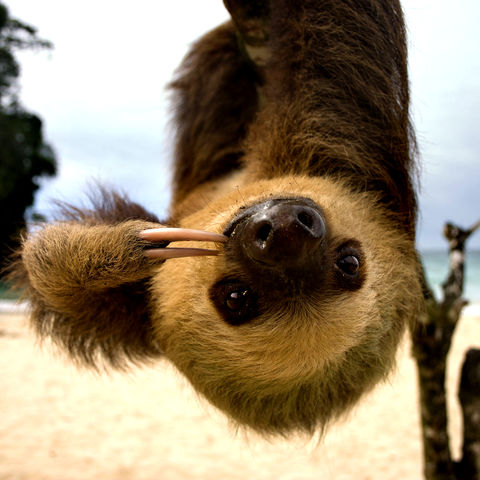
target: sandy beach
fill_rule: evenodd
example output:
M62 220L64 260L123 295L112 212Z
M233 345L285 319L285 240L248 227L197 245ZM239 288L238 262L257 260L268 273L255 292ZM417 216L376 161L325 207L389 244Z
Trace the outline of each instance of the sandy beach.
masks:
M0 309L0 366L2 373L0 403L0 479L56 480L97 479L107 480L246 479L304 480L308 479L339 480L422 480L422 465L415 371L407 340L399 353L398 367L390 382L379 387L343 422L332 427L324 440L302 438L265 440L255 435L235 432L223 416L199 398L180 375L168 364L161 362L151 367L133 370L127 374L100 375L77 369L48 345L40 347L26 325L26 319L21 310ZM467 308L457 330L451 354L448 375L452 445L455 453L459 452L461 424L455 396L459 367L466 348L480 345L480 313L477 306Z

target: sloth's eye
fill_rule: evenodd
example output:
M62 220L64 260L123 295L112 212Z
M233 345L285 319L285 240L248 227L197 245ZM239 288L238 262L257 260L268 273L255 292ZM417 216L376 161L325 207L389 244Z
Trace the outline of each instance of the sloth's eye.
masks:
M248 300L249 293L248 289L241 289L239 290L235 290L227 294L225 301L225 305L231 312L236 312L243 308L245 304Z
M232 325L239 325L247 322L255 315L256 307L255 295L251 291L249 287L242 283L236 280L223 280L212 286L210 290L210 298L219 312L221 313L225 321Z
M345 274L349 276L356 276L360 269L360 261L358 257L354 255L350 254L342 257L337 261L337 267Z
M364 263L365 263L364 257L360 243L353 239L346 242L338 248L335 263L336 276L340 286L348 290L356 290L361 287L365 279L365 275L366 271Z

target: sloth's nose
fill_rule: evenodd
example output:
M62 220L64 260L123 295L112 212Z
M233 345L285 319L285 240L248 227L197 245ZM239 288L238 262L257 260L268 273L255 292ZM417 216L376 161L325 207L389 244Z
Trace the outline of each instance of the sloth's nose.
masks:
M241 233L241 244L244 251L251 260L274 267L300 269L312 259L314 254L324 241L326 236L326 228L324 219L320 210L302 202L289 199L267 206L248 218Z

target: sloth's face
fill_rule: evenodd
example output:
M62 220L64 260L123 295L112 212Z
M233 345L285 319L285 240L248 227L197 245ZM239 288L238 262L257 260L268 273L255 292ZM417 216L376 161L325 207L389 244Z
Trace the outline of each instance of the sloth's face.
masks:
M264 432L284 432L295 429L311 431L346 409L388 372L394 361L394 353L407 320L414 316L420 295L413 244L397 230L371 197L353 195L340 185L327 180L302 177L287 177L258 183L238 190L185 219L182 226L223 233L229 238L218 257L183 259L164 263L153 283L156 336L166 355L212 403L224 410L235 420Z

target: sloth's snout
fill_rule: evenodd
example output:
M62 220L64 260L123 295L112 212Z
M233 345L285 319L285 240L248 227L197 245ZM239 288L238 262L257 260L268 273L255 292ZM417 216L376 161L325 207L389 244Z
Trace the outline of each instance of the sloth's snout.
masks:
M286 199L275 202L267 203L261 206L258 211L246 219L243 226L240 230L238 240L244 253L250 260L276 268L301 269L313 259L315 252L323 245L326 235L326 227L322 212L313 202L300 199Z

